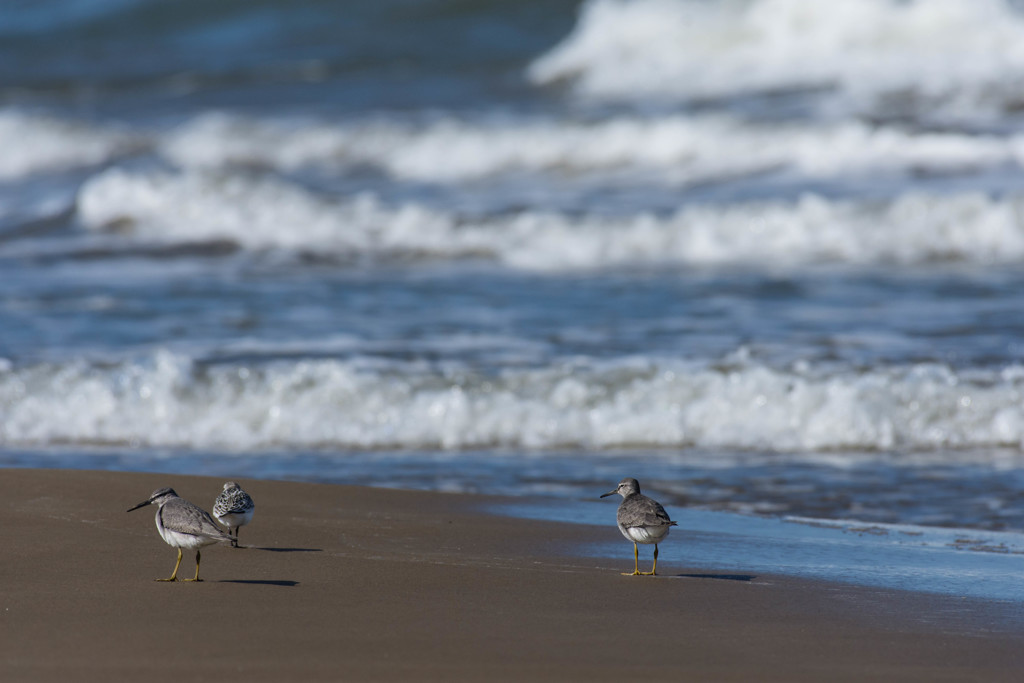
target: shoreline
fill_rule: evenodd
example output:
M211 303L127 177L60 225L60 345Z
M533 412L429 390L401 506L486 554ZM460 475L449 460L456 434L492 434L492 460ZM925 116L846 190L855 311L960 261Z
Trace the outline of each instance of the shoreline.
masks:
M486 512L510 503L497 497L242 479L256 503L255 519L240 535L244 549L204 548L201 583L157 583L153 579L170 575L176 553L157 536L151 512L124 512L159 486L172 486L186 499L208 509L224 480L207 477L99 471L1 469L1 526L8 541L0 645L0 676L5 680L165 680L179 676L211 681L234 671L251 680L620 680L628 676L658 680L767 681L1017 681L1024 663L1024 626L1000 618L996 604L985 601L687 564L684 551L659 558L659 578L619 576L631 554L616 528L508 517ZM616 541L622 557L592 557L585 549ZM193 553L186 551L179 575L190 576L195 567Z
M580 452L489 450L384 450L380 451L280 450L249 453L141 446L64 444L0 448L0 468L92 470L197 475L231 478L244 471L249 479L298 481L419 490L436 490L524 498L588 500L628 473L657 494L667 509L706 509L745 516L796 517L842 521L855 519L866 525L911 525L929 528L958 528L970 533L1024 531L1024 510L1008 506L993 508L985 502L992 499L1012 500L1024 486L1024 477L1006 473L1007 461L985 452L963 451L961 465L943 464L944 456L935 453L932 461L922 460L920 454L896 452L885 454L844 453L838 456L845 465L836 465L836 454L799 455L787 460L764 452L669 454L669 450ZM889 491L911 487L914 492L895 507L885 500ZM1016 545L1024 552L1024 532ZM452 457L458 458L458 468L451 468ZM1003 453L1013 463L1020 458Z
M1010 618L1024 624L1024 585L1019 578L1024 565L1024 536L1018 533L816 518L745 515L697 508L675 508L668 510L678 524L660 548L662 561L705 566L740 573L752 572L952 598L980 599L1003 607ZM603 528L612 523L614 511L601 502L528 499L485 508L488 512L525 519L566 520ZM628 546L615 539L587 549L589 555L617 559Z

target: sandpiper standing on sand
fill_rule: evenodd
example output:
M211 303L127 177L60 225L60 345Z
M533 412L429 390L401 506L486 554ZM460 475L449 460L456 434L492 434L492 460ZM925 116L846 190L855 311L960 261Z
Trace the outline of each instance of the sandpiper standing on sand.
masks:
M222 492L218 495L213 508L213 514L220 523L228 527L233 536L231 543L232 547L238 547L238 534L240 527L248 524L252 519L254 512L254 502L247 492L242 489L238 484L232 481L228 481L224 484Z
M671 526L678 524L671 520L662 505L656 501L641 494L638 480L631 478L625 478L618 484L617 488L600 496L602 498L615 494L620 494L624 498L617 511L617 525L624 537L634 543L635 568L633 572L625 575L655 575L658 555L658 543L668 535ZM640 572L638 566L638 543L655 544L652 572Z
M196 549L196 571L194 579L183 579L187 581L199 581L200 548L214 543L232 541L231 537L218 527L208 513L197 506L179 497L173 489L169 488L156 489L148 499L128 509L129 512L147 505L154 504L158 506L155 516L155 520L158 531L165 542L178 550L178 558L172 575L166 579L157 579L157 581L178 581L176 575L182 559L182 548Z

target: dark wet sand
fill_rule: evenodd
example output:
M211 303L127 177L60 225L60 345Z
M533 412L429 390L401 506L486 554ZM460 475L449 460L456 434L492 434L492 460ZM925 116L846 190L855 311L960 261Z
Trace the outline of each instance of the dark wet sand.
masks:
M257 502L256 519L241 532L242 549L214 545L203 552L202 583L157 583L172 571L176 554L155 532L152 508L124 512L159 486L172 486L184 497L209 509L223 482L219 479L126 473L0 469L0 529L4 549L0 611L0 680L5 681L420 681L823 681L1024 681L1024 630L989 603L806 581L783 576L748 576L717 572L715 567L659 566L660 578L619 576L631 564L631 549L624 541L621 559L584 557L581 544L619 538L617 529L479 516L474 512L487 498L323 485L240 480ZM195 564L188 551L179 576L192 576ZM669 542L686 543L678 533Z

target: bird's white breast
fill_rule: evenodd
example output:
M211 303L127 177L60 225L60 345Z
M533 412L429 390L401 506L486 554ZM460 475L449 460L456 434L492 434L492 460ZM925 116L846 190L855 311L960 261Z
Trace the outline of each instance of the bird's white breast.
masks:
M190 549L195 549L215 543L215 539L204 536L199 536L177 532L166 529L162 529L160 533L165 542L174 547Z
M646 544L658 543L668 535L670 527L667 525L662 526L640 527L625 527L619 524L619 528L623 535L629 540L637 543Z
M249 510L242 513L228 513L221 515L217 515L217 520L222 524L229 527L235 527L247 525L252 520L254 510Z

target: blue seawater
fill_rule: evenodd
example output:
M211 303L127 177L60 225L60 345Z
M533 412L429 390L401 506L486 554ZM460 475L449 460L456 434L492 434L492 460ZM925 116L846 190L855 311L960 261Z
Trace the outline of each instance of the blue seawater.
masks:
M1013 531L1024 525L1024 126L1019 85L1024 74L1024 11L1007 1L798 0L372 1L55 0L0 4L0 465L82 467L293 479L585 499L635 475L669 507Z

